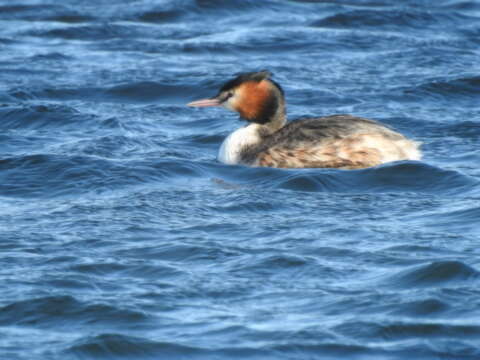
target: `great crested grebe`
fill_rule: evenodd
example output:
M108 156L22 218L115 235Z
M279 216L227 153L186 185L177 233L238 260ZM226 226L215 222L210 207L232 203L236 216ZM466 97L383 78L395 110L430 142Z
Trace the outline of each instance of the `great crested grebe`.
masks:
M402 135L372 120L348 115L334 115L323 117L298 119L287 124L284 93L280 85L271 79L271 73L266 71L239 74L236 78L225 83L215 97L191 102L186 105L195 107L221 106L237 112L248 124L232 133L226 138L221 146L218 157L219 161L228 164L240 164L252 166L287 168L332 168L351 169L371 167L388 162L402 160L418 160L422 157L418 147L419 143L409 140Z

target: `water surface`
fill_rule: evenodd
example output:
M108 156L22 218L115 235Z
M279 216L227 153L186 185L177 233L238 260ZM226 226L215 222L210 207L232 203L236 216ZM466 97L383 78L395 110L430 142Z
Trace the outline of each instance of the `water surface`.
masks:
M2 360L82 359L399 359L480 359L480 151L480 4L476 1L341 1L222 1L218 0L66 1L0 1L0 351ZM220 109L190 109L184 103L212 94L236 72L269 69L286 91L289 117L346 113L376 119L423 143L424 160L393 163L365 170L306 169L292 170L224 166L216 161L216 153L225 135L242 124L235 115Z

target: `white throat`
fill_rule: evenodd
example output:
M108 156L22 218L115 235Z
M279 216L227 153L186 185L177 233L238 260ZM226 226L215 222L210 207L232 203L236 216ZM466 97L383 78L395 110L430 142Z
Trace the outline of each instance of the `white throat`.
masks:
M242 151L246 147L257 144L261 141L259 134L259 129L260 125L256 124L250 124L246 126L238 129L230 134L223 142L220 148L218 155L218 160L223 163L232 165L241 163L240 155Z

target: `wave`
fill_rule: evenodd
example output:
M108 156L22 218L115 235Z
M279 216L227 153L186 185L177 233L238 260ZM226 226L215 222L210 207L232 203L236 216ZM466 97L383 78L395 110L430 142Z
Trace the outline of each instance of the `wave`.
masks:
M50 296L46 297L18 301L0 308L0 325L5 326L15 326L62 327L66 322L70 326L85 324L111 326L123 324L123 326L133 323L139 324L147 319L143 313L131 310L121 309L111 305L99 304L89 304L83 303L71 296Z
M195 0L194 4L197 9L204 10L212 10L218 13L236 11L251 11L268 10L272 8L272 6L278 5L275 1L269 0L262 1L250 0L246 0L238 2L225 2L221 0Z
M151 23L155 23L155 24L167 22L174 21L178 20L184 13L185 15L185 9L181 9L177 8L178 9L171 9L167 10L161 9L151 9L132 16L132 20L136 20Z
M24 100L45 100L66 101L77 100L99 102L158 103L166 103L170 104L181 103L183 106L187 101L189 97L196 93L197 89L193 86L182 84L176 84L160 83L152 81L135 82L125 83L103 88L95 87L63 87L28 89L13 89L9 91L8 95L17 99ZM50 107L55 107L55 105L50 105Z
M134 7L123 6L116 4L108 3L102 5L110 10L103 13L95 12L96 7L90 6L73 6L67 2L61 5L45 4L4 5L0 6L0 19L9 20L56 22L71 24L91 23L97 21L136 21L156 24L176 21L183 17L192 18L191 14L200 12L205 16L212 16L230 14L234 12L245 12L259 10L269 10L273 4L279 6L273 1L262 1L246 0L239 3L227 3L216 0L186 0L182 1L163 1L161 5L149 4L138 4ZM56 34L70 38L73 34L65 28L58 33L54 32L49 35Z
M67 6L48 4L38 5L32 4L30 5L26 4L24 5L8 5L0 6L0 19L9 20L13 19L27 21L54 21L68 23L79 23L91 21L95 19L94 17L68 8Z
M116 99L123 101L127 100L131 101L146 102L152 102L167 101L171 104L172 100L182 98L178 101L185 101L184 99L188 96L196 92L196 88L192 86L176 84L161 84L157 82L149 81L144 81L142 82L132 83L116 85L105 91L105 95L109 98Z
M120 161L108 160L95 157L43 154L18 156L0 160L0 195L11 197L44 197L71 196L93 192L97 193L130 186L139 186L143 184L159 182L164 183L169 179L199 177L205 173L200 166L192 162L184 162L172 160L162 160L151 162L142 160Z
M443 169L419 162L396 162L373 168L358 170L339 170L317 169L285 170L281 169L261 168L230 167L233 176L223 176L225 181L235 178L237 183L242 181L246 184L254 184L260 186L298 191L317 192L345 192L349 193L378 192L409 192L432 193L451 193L478 187L479 181L455 171Z
M92 119L91 115L82 114L74 108L65 105L57 104L50 104L32 105L28 104L16 105L7 104L9 105L0 106L0 129L4 130L19 129L39 130L48 127L60 128L67 126L77 125ZM21 96L19 93L15 93L17 97ZM30 97L28 94L24 96Z
M465 139L472 140L476 140L480 135L480 122L472 121L474 119L470 120L459 121L452 124L438 124L435 126L431 126L430 132L434 136L439 138L452 137L452 136Z
M312 169L290 170L267 168L248 168L241 166L226 166L213 163L172 159L116 161L97 157L99 155L111 155L113 151L119 151L118 139L113 138L106 143L107 148L96 140L91 149L84 148L84 152L95 154L94 156L49 155L45 154L16 156L0 160L1 179L0 194L7 196L56 196L73 191L79 193L97 190L159 182L165 183L169 179L209 178L220 179L219 185L232 185L244 187L253 187L309 192L362 193L391 193L395 192L449 194L478 188L478 181L454 171L441 169L418 162L400 162L363 170L342 170ZM134 146L142 146L140 142L134 141ZM127 146L131 146L131 141L127 140Z
M395 315L406 316L415 318L420 317L426 317L430 318L433 316L437 316L443 314L452 308L448 303L435 298L428 298L422 300L412 301L405 303L399 304L397 308L390 312Z
M40 61L51 62L64 61L68 61L73 59L73 57L65 55L65 54L58 52L51 52L47 53L37 54L28 58L28 61L36 62Z
M189 358L189 356L199 355L206 352L202 349L173 343L163 342L158 342L142 338L112 333L108 333L78 340L76 344L70 347L67 352L83 357L109 357L116 356L141 358L159 356L166 358Z
M155 341L146 338L142 338L113 333L105 333L95 336L81 339L67 350L66 354L74 354L81 357L112 357L159 358L191 359L224 358L246 358L279 359L305 358L314 357L321 353L325 359L335 359L353 356L376 358L380 356L386 355L386 351L380 347L350 344L321 340L315 342L304 340L291 341L289 338L288 343L274 345L267 342L262 346L232 346L226 347L209 345L204 347L187 345L179 343ZM257 332L252 332L249 337L254 338Z
M473 200L470 204L466 202L462 204L462 208L443 212L441 211L437 211L431 214L425 214L423 218L424 226L434 229L441 230L445 235L450 234L458 234L460 233L466 236L470 234L474 237L478 234L478 220L480 217L480 208L477 201Z
M440 4L438 5L442 8L459 10L470 11L480 10L480 5L479 3L466 0L460 1L462 0L451 0Z
M465 282L476 281L480 278L480 272L469 266L459 261L436 261L428 264L415 267L412 269L405 270L389 278L388 281L395 286L399 286L407 288L418 287L458 286Z
M356 322L346 322L341 325L336 327L335 331L344 336L368 339L400 340L411 339L425 338L429 339L439 337L449 337L463 339L468 338L473 339L480 335L480 326L466 324L464 325L450 324L446 322L391 322L382 324L374 322L365 322L360 321Z
M449 23L456 23L462 16L459 14L453 14L447 15L443 13L435 13L411 9L393 10L358 10L348 11L321 19L312 23L311 26L318 27L351 28L357 29L366 28L378 30L379 29L401 29L406 32L406 28L415 29L422 29L438 26L442 27Z
M403 91L407 94L412 94L436 96L440 96L448 100L455 99L464 98L468 100L480 99L480 76L470 76L468 77L455 78L447 80L435 80L424 83L412 88Z
M60 38L70 40L82 40L99 41L107 39L122 38L122 39L129 38L142 37L146 33L137 27L139 26L128 25L119 25L106 23L108 24L96 25L86 25L71 27L58 28L47 30L33 30L26 33L31 36L55 38Z

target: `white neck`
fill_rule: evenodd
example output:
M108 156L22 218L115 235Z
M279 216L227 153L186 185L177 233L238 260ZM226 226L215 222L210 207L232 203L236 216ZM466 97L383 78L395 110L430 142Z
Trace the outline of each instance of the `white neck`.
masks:
M261 139L259 135L259 129L260 125L256 124L250 124L246 126L238 129L230 134L223 142L220 148L218 155L218 160L223 163L232 165L241 163L241 159L240 156L241 152L245 147L259 143Z

